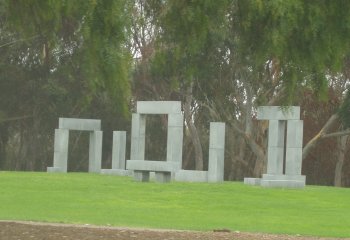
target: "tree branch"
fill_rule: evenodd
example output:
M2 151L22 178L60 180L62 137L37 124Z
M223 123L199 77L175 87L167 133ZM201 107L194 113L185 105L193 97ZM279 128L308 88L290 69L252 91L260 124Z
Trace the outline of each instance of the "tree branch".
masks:
M13 121L21 120L29 118L31 118L34 116L25 115L27 116L12 117L10 118L0 119L0 123L8 122Z

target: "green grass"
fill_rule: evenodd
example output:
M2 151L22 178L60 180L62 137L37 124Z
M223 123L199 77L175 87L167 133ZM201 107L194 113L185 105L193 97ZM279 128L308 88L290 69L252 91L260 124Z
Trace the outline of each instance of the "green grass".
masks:
M25 220L103 225L138 227L161 228L198 230L208 230L226 228L236 231L294 234L337 237L350 237L350 189L327 187L308 186L302 190L268 189L257 187L247 186L237 182L226 182L222 184L186 183L171 183L167 184L134 182L131 178L82 173L55 174L24 172L0 172L0 220Z

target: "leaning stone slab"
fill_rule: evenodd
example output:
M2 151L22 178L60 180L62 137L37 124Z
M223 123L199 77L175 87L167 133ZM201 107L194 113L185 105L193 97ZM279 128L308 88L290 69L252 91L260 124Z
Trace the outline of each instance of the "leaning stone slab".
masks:
M297 106L286 107L286 109L283 109L279 106L262 106L257 108L257 118L260 120L296 120L300 119L300 108L301 107Z
M208 180L208 172L206 171L187 170L186 170L180 170L175 173L175 181L186 182L207 182Z
M93 119L85 119L67 118L59 118L59 128L62 129L76 130L83 131L94 131L101 130L101 120Z
M137 104L137 113L142 114L164 114L181 113L181 102L179 101L138 101Z

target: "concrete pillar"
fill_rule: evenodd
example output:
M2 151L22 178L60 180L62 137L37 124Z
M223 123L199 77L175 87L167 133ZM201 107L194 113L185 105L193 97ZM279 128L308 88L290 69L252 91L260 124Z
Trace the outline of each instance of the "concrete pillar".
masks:
M132 119L131 140L131 147L130 160L144 160L145 152L145 138L146 122L145 115L141 114L132 114Z
M286 122L282 120L270 120L269 122L268 139L268 157L267 170L267 174L271 174L276 175L283 174L283 170L284 150L284 142L285 128Z
M144 171L134 170L134 177L135 181L144 182L148 182L150 178L150 172L148 171Z
M126 132L124 131L113 131L113 138L112 157L112 169L125 169L125 159L126 139Z
M288 175L301 175L302 159L302 154L303 132L303 121L301 120L288 120L287 123L287 129L286 152L286 165L285 174Z
M225 123L219 122L211 122L210 125L210 134L209 151L209 155L208 178L208 182L222 182L224 179L224 160L225 138Z
M169 172L155 172L155 181L158 182L164 183L172 181L171 180L171 173Z
M55 133L54 154L54 168L58 168L55 170L58 172L67 172L68 149L69 135L69 130L67 129L55 129Z
M182 159L183 137L183 116L180 112L179 114L169 114L168 117L168 125L167 146L167 161L169 162L173 162L178 163L179 169L174 169L174 171L180 170L182 165Z
M102 142L103 132L101 131L94 131L90 133L89 153L89 172L99 173L101 172L101 168L102 148Z

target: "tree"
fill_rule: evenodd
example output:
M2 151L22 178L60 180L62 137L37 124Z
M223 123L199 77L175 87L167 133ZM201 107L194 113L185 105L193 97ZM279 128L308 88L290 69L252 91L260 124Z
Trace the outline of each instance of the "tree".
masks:
M8 151L7 157L13 165L8 167L19 169L45 169L48 164L48 159L52 159L52 132L56 125L59 116L96 118L101 117L107 118L103 127L110 128L128 119L128 109L130 93L129 79L130 57L127 47L129 28L129 14L130 9L127 1L100 1L96 2L86 1L12 1L1 0L1 6L4 11L1 28L2 46L0 50L7 53L3 59L3 68L0 82L3 104L0 108L10 118L28 117L16 122L7 121L5 127L11 137L7 143Z

